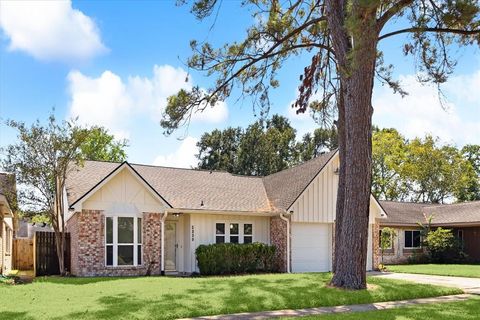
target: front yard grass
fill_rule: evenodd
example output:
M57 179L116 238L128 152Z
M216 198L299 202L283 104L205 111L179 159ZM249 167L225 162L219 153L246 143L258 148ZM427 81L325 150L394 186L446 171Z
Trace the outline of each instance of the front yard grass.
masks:
M373 311L358 313L351 313L315 316L300 318L307 320L378 320L423 320L427 319L444 320L471 320L478 319L480 312L480 297L476 297L462 302L443 303L417 306L386 310Z
M59 278L55 277L39 278L31 284L14 286L0 285L0 296L2 300L0 307L0 319L164 319L208 315L281 309L293 309L313 307L368 303L382 301L399 300L461 293L459 289L416 284L412 283L372 277L368 279L371 289L360 291L345 291L327 287L332 274L324 273L315 274L282 274L222 277L186 278L157 277L117 278Z
M387 271L405 273L425 274L434 275L452 276L480 278L480 265L448 264L418 264L414 265L387 265Z

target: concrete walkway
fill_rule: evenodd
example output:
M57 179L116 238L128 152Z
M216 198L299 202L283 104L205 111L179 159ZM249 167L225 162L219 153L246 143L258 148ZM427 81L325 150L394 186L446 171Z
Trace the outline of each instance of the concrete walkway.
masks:
M388 279L403 280L410 281L423 284L428 284L460 288L466 293L475 294L480 295L480 278L453 277L447 276L428 275L418 274L399 273L379 272L370 272L369 275Z
M298 317L330 314L352 312L361 312L383 310L417 305L437 303L458 302L467 300L473 296L469 294L462 294L458 295L454 295L419 299L396 301L382 302L367 304L313 308L293 310L285 310L269 311L249 313L241 313L225 315L206 316L202 317L180 319L183 320L231 320L235 319L246 320L250 320L267 319L283 317Z

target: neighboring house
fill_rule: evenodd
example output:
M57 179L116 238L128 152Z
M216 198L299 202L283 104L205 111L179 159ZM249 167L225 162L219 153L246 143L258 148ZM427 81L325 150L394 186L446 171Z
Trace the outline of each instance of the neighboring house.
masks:
M14 230L15 226L14 203L16 200L16 190L15 177L14 175L0 172L0 274L6 274L10 272L12 268L13 244Z
M264 177L248 177L222 172L131 164L127 162L117 163L88 161L81 167L72 169L67 180L65 193L70 211L66 218L67 229L71 238L71 273L80 276L161 274L165 272L191 273L198 272L194 250L201 244L230 242L239 243L261 242L276 245L278 260L283 271L301 272L314 271L330 271L332 267L333 240L339 163L338 152L330 152L295 167ZM373 241L375 219L385 214L376 200L371 197L367 268L371 270L376 263L373 252L377 241Z
M427 224L429 217L432 217L431 222L431 227L440 227L452 229L454 234L462 243L464 252L474 261L480 261L480 201L452 204L427 204L403 202L385 201L379 201L387 217L383 219L379 219L380 228L385 227L390 227L395 229L397 235L394 240L392 248L385 250L384 257L384 262L388 264L403 263L408 262L409 257L423 253L422 243L420 235L421 228L418 223Z

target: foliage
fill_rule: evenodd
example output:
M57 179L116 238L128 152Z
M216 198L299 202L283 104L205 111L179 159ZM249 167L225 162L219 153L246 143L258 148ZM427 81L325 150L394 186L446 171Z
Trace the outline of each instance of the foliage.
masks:
M181 91L169 98L161 123L167 135L190 121L192 114L225 100L238 88L242 97L251 97L254 108L260 108L260 116L267 114L270 104L269 91L280 86L277 76L287 60L301 54L311 57L311 62L300 71L298 95L293 105L297 113L312 111L319 121L337 123L340 163L336 215L335 249L332 285L343 288L354 289L366 289L366 274L362 270L367 254L368 212L371 187L371 151L372 97L375 78L403 95L407 94L392 76L393 66L386 63L383 53L378 50L380 41L403 33L410 36L402 47L404 54L414 56L419 80L440 86L454 70L455 61L448 49L449 45L464 46L480 43L480 7L477 0L442 1L416 0L339 1L333 0L266 1L246 0L241 3L252 15L252 23L243 39L229 43L217 48L208 42L191 41L192 55L187 63L189 68L215 78L210 88L204 89L197 86ZM192 4L192 13L200 20L219 13L222 2L217 0L180 1Z
M396 236L396 233L394 229L389 227L385 227L381 229L380 236L381 261L383 265L383 263L384 253L386 249L393 248L393 242Z
M317 128L312 135L307 133L300 142L296 142L296 131L291 125L287 118L279 115L274 115L269 119L256 121L245 129L239 127L220 130L216 129L209 133L204 133L197 144L198 149L199 169L222 170L232 173L246 175L258 175L265 176L290 167L302 161L309 160L319 155L326 150L334 150L337 146L336 140L337 134L334 127L329 129Z
M128 139L115 140L114 136L110 134L106 128L97 126L94 126L88 129L88 136L79 148L84 160L93 160L117 162L121 162L127 159L125 148L128 147Z
M428 232L424 240L425 245L431 261L437 263L456 262L459 257L462 257L461 252L461 248L451 229L444 229L440 227L435 229Z
M376 128L373 135L372 170L372 193L380 199L402 201L406 200L423 202L442 203L446 200L454 198L460 201L464 201L480 197L480 189L477 188L480 177L473 166L474 160L473 155L464 149L459 150L453 145L441 145L439 139L428 135L423 138L416 138L412 140L408 140L394 129L381 129ZM479 146L471 145L469 150L475 150Z
M242 244L228 243L219 244L201 245L196 249L196 255L201 275L216 275L239 274L265 272L273 272L278 271L278 266L276 265L275 258L276 247L274 246L261 243Z
M461 151L464 158L469 161L477 176L477 179L471 180L467 186L458 192L458 196L459 200L464 201L471 201L480 200L480 145L470 145L472 144L463 146Z

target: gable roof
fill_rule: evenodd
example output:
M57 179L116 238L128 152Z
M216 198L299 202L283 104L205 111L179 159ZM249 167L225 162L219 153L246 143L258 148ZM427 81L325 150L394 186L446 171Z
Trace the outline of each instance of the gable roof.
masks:
M337 151L332 151L295 167L264 177L253 177L231 174L227 172L155 166L125 163L150 187L173 208L184 209L247 212L271 212L287 210L334 155ZM92 161L85 161L83 167L72 167L69 171L66 182L66 189L69 206L71 206L95 190L104 181L110 176L114 175L123 164L110 162Z
M302 164L296 166L270 175L263 178L263 180L268 197L274 207L283 210L288 210L295 201L315 178L332 158L337 153L337 149L319 156Z
M271 211L261 178L234 175L226 172L175 168L134 164L128 164L146 183L172 207L187 209L242 211ZM85 196L107 177L114 174L120 163L92 161L86 161L83 167L73 167L66 179L67 198L70 206Z
M410 202L380 201L381 206L383 207L388 217L379 221L383 225L415 225L419 222L425 223L430 216L432 216L432 225L449 225L475 223L480 223L480 201L451 204L416 203Z

